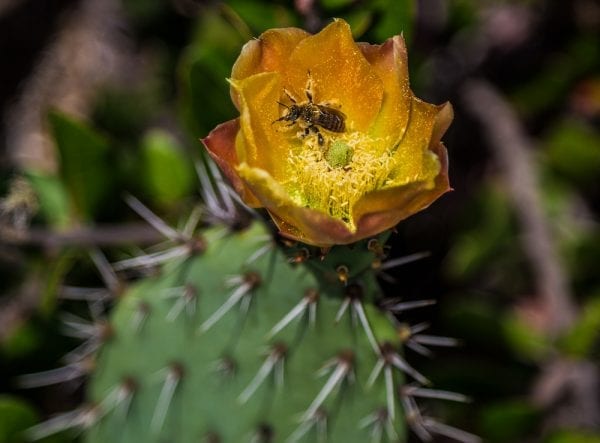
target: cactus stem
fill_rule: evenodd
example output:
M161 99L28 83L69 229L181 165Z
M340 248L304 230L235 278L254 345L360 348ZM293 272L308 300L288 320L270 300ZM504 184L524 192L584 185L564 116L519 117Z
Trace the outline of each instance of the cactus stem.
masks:
M283 379L285 360L285 355L287 351L287 346L283 344L276 344L260 368L255 376L243 392L239 396L237 401L241 404L246 403L273 370L277 375L276 380L279 386L283 386Z
M172 298L176 297L177 299L167 314L166 320L170 322L175 321L184 309L189 318L192 318L195 314L197 302L197 290L195 286L191 284L188 284L182 287L170 288L163 297L168 298Z
M332 362L325 365L324 369L328 369L332 366L335 366L329 378L310 405L301 417L301 421L306 421L311 419L327 398L338 385L345 380L351 378L353 359L353 355L349 350L339 356Z
M183 376L183 369L181 365L173 362L167 370L166 376L158 399L155 408L150 427L154 433L158 434L162 428L169 407L176 390Z
M317 433L317 443L323 443L327 441L327 415L320 407L308 420L304 420L298 428L286 439L286 443L296 443L307 433L308 433L313 426L316 427Z
M468 403L472 400L463 394L448 391L425 388L411 384L402 387L400 394L415 397L437 399Z
M318 292L311 288L306 294L299 303L292 308L278 323L274 325L272 329L267 333L266 338L270 339L282 330L295 319L303 314L308 308L309 312L309 321L312 326L316 321L316 309L319 296Z
M213 326L230 310L246 296L251 296L253 290L260 282L260 277L255 273L248 273L243 276L235 276L228 282L231 284L239 284L239 285L230 296L199 328L199 333L203 333L209 330Z

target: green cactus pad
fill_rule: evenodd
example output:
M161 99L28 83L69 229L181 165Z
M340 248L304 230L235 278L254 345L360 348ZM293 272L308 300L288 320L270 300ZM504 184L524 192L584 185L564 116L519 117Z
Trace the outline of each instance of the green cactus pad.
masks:
M216 230L205 232L206 248L203 252L168 263L159 276L139 282L126 293L113 311L110 320L112 334L99 353L89 389L91 403L100 408L99 417L86 434L86 443L127 442L227 443L256 442L302 442L365 443L382 434L381 441L405 441L404 418L397 398L397 390L403 381L402 373L387 363L370 387L367 382L381 355L378 346L398 347L395 328L385 315L366 301L375 297L372 277L362 288L360 277L345 288L341 282L337 291L317 279L318 274L309 271L305 263L289 264L289 258L276 246L265 248L272 241L262 226L256 224L244 231L223 236ZM347 308L340 320L335 322L345 299ZM229 306L229 310L219 317L215 313ZM395 418L388 420L391 407Z

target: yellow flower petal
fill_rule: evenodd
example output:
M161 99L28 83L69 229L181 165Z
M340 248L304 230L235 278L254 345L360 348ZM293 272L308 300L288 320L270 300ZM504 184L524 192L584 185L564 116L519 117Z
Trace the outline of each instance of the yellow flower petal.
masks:
M246 78L258 73L265 72L281 72L288 63L289 56L300 41L311 35L304 30L297 28L281 28L269 30L260 35L258 39L252 40L244 45L239 56L232 69L231 79L235 81ZM237 108L240 109L239 104L239 99L236 91L232 88L231 92L232 98Z
M426 208L440 196L450 190L448 175L448 166L447 151L441 142L429 150L429 155L434 156L439 166L439 172L431 182L427 180L409 183L401 186L374 191L366 195L355 205L354 216L357 221L357 233L362 238L375 234L392 227L402 220Z
M248 204L267 209L283 235L314 245L325 246L350 243L377 234L427 206L449 189L447 155L440 140L452 120L452 107L447 103L437 107L415 98L409 87L406 49L402 37L396 36L379 45L354 44L348 24L337 19L314 36L294 28L269 31L245 46L232 71L232 96L241 114L239 120L216 128L204 141L209 151ZM334 110L328 111L322 105L337 109L345 114L345 128L337 129L332 124L339 116ZM310 91L315 105L307 105Z
M272 124L279 116L279 106L278 101L282 87L279 74L274 72L265 72L237 81L232 81L233 88L239 93L241 113L240 119L244 145L238 145L238 157L240 162L245 162L252 166L266 170L277 179L282 179L285 174L286 159L289 153L289 142L287 134L279 130L279 126Z
M309 71L312 78L315 103L328 103L341 106L340 110L347 116L347 124L350 130L367 131L380 110L383 94L382 82L375 73L352 38L351 32L347 23L341 20L336 20L317 34L301 40L292 53L287 64L283 70L283 85L300 101L306 101L305 91Z
M396 145L405 133L408 123L413 95L409 87L407 55L404 39L399 35L389 39L382 45L359 44L359 48L377 75L383 83L384 91L381 110L369 132L374 136L384 135L390 139L390 145Z
M396 166L388 177L388 181L385 187L395 187L414 182L431 181L439 173L439 166L436 161L432 162L429 146L437 144L442 133L441 129L446 129L452 115L452 109L449 103L439 106L429 104L413 97L411 101L411 111L407 130L397 146L393 155Z
M354 233L349 230L344 223L334 218L315 210L299 206L291 199L283 187L265 171L258 168L253 168L243 162L237 167L237 171L246 184L257 196L262 204L269 212L283 235L289 238L319 246L330 246L334 244L345 244L354 241Z

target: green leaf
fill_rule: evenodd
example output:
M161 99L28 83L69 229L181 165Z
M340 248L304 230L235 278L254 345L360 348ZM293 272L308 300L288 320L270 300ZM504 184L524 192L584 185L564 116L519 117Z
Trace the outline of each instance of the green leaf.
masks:
M37 415L31 406L24 401L16 397L5 395L0 396L0 443L23 443L26 441L22 434L24 430L34 425L37 420Z
M194 182L193 170L191 160L184 154L183 150L169 133L155 128L146 134L142 142L142 178L145 183L145 190L150 197L160 204L166 204L177 201L191 192Z
M486 441L503 443L508 442L521 441L523 437L534 430L541 415L539 411L532 406L522 401L512 400L490 406L482 411L481 424Z
M590 298L586 303L581 315L574 327L563 339L563 349L570 355L582 358L587 357L595 351L600 351L597 347L600 340L600 296Z
M591 127L582 122L574 120L567 120L553 126L552 130L545 139L547 157L547 161L553 169L570 181L584 186L593 184L597 179L600 168L600 134Z
M403 34L408 44L412 36L413 24L415 16L415 4L413 0L380 0L374 3L375 8L378 12L379 20L373 31L374 36L377 41L382 41L395 35Z
M50 226L56 228L64 228L70 225L72 220L71 215L71 209L68 192L61 180L57 176L45 174L30 170L25 172L25 174L36 194L39 202L41 215Z
M49 118L52 130L61 158L60 168L62 177L75 208L77 216L85 220L92 219L98 212L102 204L110 193L113 186L112 183L108 156L109 144L106 139L84 124L64 114L57 112L51 112Z
M257 35L267 30L272 28L296 26L298 25L289 9L279 5L273 4L273 2L254 1L250 2L246 0L230 0L228 3L229 7L223 7L223 11L225 15L233 24L237 23L244 23L251 31L251 33ZM236 20L232 20L231 12L238 16ZM236 26L240 32L242 27Z
M2 344L2 353L4 357L10 360L26 356L36 350L39 346L41 342L38 329L30 322L20 325L12 331Z
M600 434L596 434L586 433L579 431L563 431L551 437L546 443L600 443Z
M203 137L219 123L234 117L237 113L231 101L229 93L229 86L226 79L231 73L231 68L247 38L217 11L212 10L203 14L198 24L197 31L192 42L181 59L179 69L183 93L181 94L180 109L183 118L195 137Z
M504 317L502 323L504 335L509 346L525 361L538 361L549 354L552 350L552 345L544 334L533 329L530 325L525 322L514 313L510 313Z
M355 0L321 0L320 4L323 8L328 9L332 9L341 8L350 5Z

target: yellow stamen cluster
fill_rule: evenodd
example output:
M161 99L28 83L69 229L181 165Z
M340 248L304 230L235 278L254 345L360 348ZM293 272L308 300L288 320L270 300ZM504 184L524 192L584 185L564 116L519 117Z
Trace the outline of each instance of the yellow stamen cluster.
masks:
M381 138L376 139L356 131L332 135L326 134L324 146L319 146L317 136L310 135L294 145L288 157L289 179L284 185L297 204L321 211L345 222L352 229L356 229L352 215L352 209L360 197L373 190L382 188L393 166L392 148L382 153L381 146L390 146L389 141ZM343 164L333 164L328 157L328 151L334 143L336 147L347 145L349 154Z

